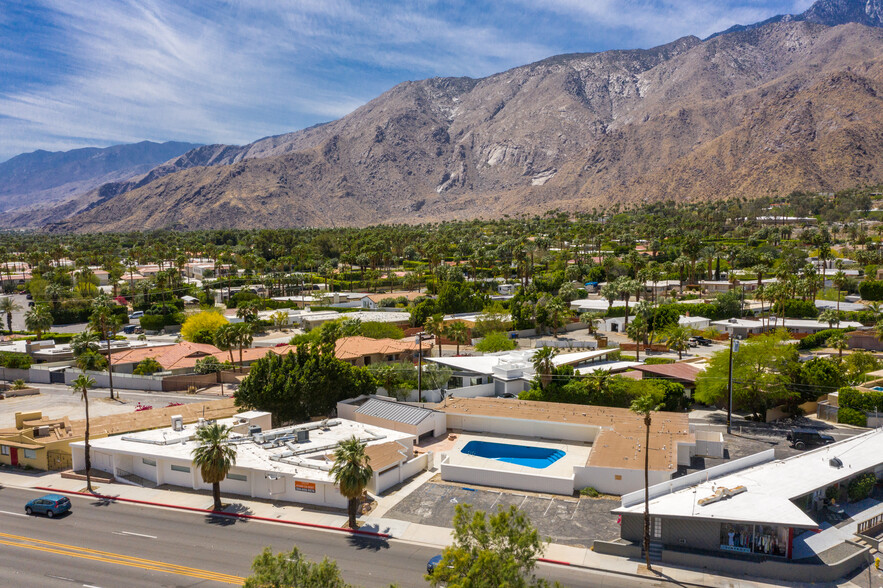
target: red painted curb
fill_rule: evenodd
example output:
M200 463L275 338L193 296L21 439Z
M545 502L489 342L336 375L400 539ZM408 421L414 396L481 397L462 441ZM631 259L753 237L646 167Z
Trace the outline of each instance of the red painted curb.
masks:
M370 531L358 530L319 524L257 516L238 513L231 513L193 507L160 503L135 499L108 496L47 487L33 487L38 490L91 497L102 499L167 508L227 516L245 519L279 523L348 533L353 534L370 536L387 539L392 538L391 534Z
M554 560L546 558L537 558L537 561L545 563L561 565L567 566L571 566L572 564L571 563L557 560Z

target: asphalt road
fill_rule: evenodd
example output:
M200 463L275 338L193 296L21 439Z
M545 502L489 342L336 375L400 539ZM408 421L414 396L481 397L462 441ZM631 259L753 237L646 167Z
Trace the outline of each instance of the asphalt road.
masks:
M249 573L251 561L267 545L277 551L288 550L295 545L311 560L320 560L326 556L336 561L348 582L367 587L385 587L394 582L403 588L429 585L422 579L426 562L438 549L394 540L385 541L340 533L110 502L72 495L73 511L55 519L24 515L24 503L44 493L32 490L2 487L0 491L0 567L3 571L2 585L6 587L108 587L203 586L239 585ZM574 568L540 564L540 574L565 586L591 586L598 587L659 585L658 581L608 575Z

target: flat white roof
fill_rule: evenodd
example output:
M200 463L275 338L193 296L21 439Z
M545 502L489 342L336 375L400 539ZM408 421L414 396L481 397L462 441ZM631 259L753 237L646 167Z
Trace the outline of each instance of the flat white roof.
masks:
M575 372L579 374L591 374L598 370L608 370L613 373L625 371L636 366L643 365L643 362L629 361L617 361L615 362L605 362L595 365L576 369Z
M651 499L649 505L651 515L789 526L807 528L818 528L817 524L791 501L877 466L883 463L883 430L874 430L799 455L762 464ZM701 505L697 501L712 496L718 488L733 489L743 485L747 491L709 504ZM644 505L642 501L634 506L616 508L617 513L643 513ZM829 462L836 457L842 462L842 467L834 467Z
M234 469L247 469L291 475L298 478L323 482L334 482L328 471L333 463L324 457L333 451L338 443L354 436L370 445L374 445L413 438L413 435L343 419L329 419L330 426L325 430L316 427L309 431L309 441L293 444L299 455L288 458L291 462L274 460L273 456L279 457L292 450L284 445L267 449L247 436L234 433L229 437L236 442L237 455ZM184 425L184 431L175 431L170 428L152 430L89 440L93 450L105 450L140 457L165 458L188 462L192 462L192 453L197 444L194 440L197 424ZM253 412L239 414L232 418L218 420L221 424L232 426L238 423L243 416L266 414ZM264 436L273 434L274 430L261 432ZM84 446L84 442L75 442L72 446ZM321 424L308 423L299 427ZM287 427L276 431L291 429Z
M494 367L505 364L510 365L521 365L532 373L533 369L532 362L537 349L529 349L487 354L480 356L442 357L425 357L426 360L445 365L456 370L469 371L486 375L494 374ZM613 349L603 349L568 353L561 353L553 358L553 364L556 366L576 364L604 356L617 350Z
M579 299L571 302L571 307L579 310L600 311L607 311L610 307L609 302L605 299ZM625 306L625 302L620 300L615 300L613 304L614 307Z

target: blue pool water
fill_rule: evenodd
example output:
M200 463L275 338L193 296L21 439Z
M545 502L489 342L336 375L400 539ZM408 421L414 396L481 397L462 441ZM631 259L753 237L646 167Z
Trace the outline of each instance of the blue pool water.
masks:
M883 387L879 386L876 386L872 388L872 390L879 391L883 391Z
M479 441L470 441L462 448L461 452L466 454L538 469L544 469L564 456L565 452L560 450L547 448Z

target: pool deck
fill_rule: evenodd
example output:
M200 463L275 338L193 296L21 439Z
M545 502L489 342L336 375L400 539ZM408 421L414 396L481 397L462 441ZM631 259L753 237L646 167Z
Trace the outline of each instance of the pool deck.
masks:
M573 444L551 441L544 441L533 438L523 438L483 434L461 433L458 437L452 449L447 452L450 464L493 470L515 472L540 476L567 477L573 477L573 467L578 466L585 466L591 452L591 446L586 444ZM562 451L566 454L545 468L537 468L461 453L462 448L471 441L482 441L496 443L553 449Z

